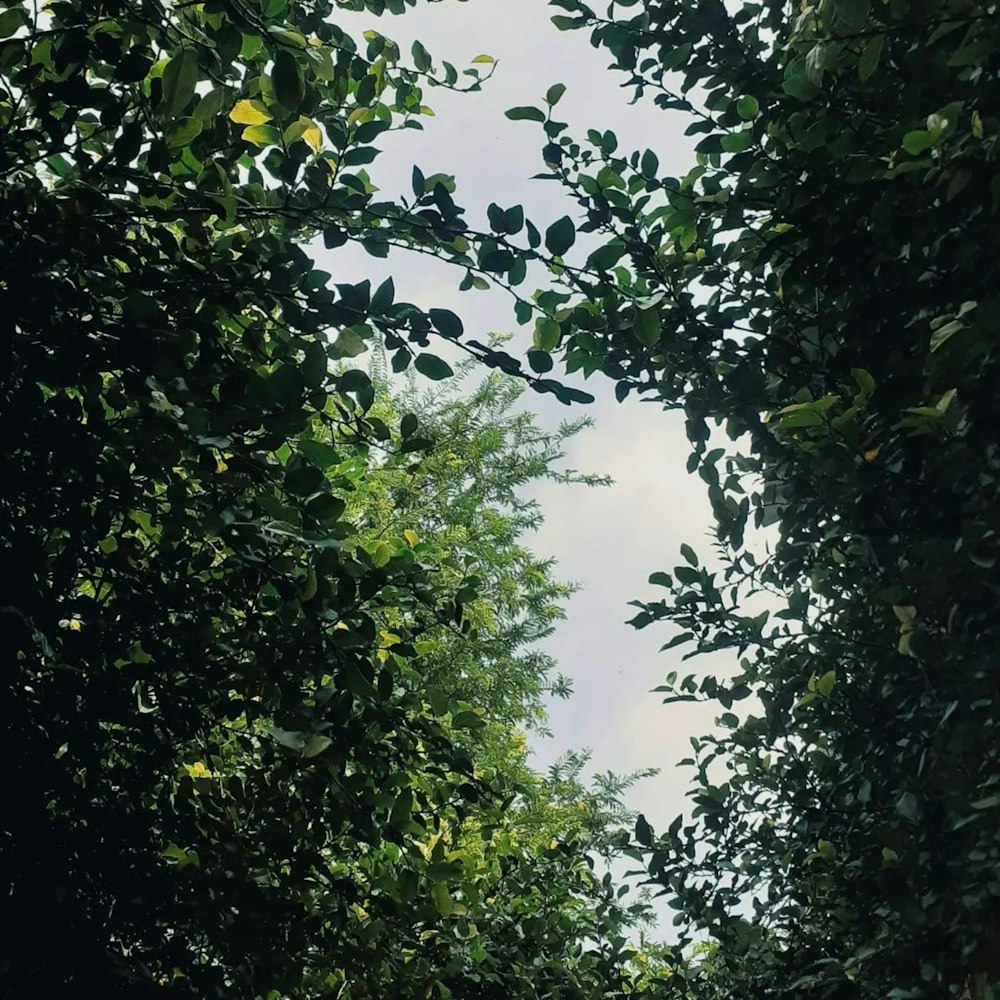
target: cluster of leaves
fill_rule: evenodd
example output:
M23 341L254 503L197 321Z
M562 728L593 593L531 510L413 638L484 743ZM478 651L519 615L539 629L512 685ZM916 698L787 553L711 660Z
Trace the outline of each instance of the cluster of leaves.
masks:
M604 15L580 0L555 0L557 28L589 30L641 98L692 117L699 162L684 178L662 177L655 150L622 154L610 130L577 142L553 116L565 88L508 115L543 125L547 171L581 207L541 232L518 207L490 206L487 232L468 228L451 177L413 172L413 199L380 202L366 170L385 131L420 127L424 86L477 89L482 79L370 30L359 43L334 23L329 0L181 3L168 12L154 0L4 0L0 14L0 183L6 464L2 509L5 747L15 781L2 835L15 926L5 944L5 993L230 996L608 995L886 997L983 996L994 975L1000 910L995 629L998 616L997 267L998 8L985 0L742 0L615 0ZM528 774L509 725L533 722L549 664L533 662L521 639L550 628L561 589L515 542L531 517L492 467L500 448L521 476L543 475L558 445L509 420L492 439L475 405L404 414L365 372L339 364L383 344L394 369L444 379L452 368L425 349L437 335L568 403L589 398L546 377L556 362L685 411L695 471L705 480L718 527L715 567L686 547L683 565L650 579L670 596L641 604L637 627L668 620L679 629L668 645L739 653L736 676L667 678L667 700L718 699L722 733L695 742L693 815L659 836L640 820L633 850L678 908L678 925L717 941L667 975L633 974L623 928L636 917L586 859L619 811L611 785L573 815L579 775L540 784ZM330 249L354 240L376 257L398 245L462 268L464 288L502 284L535 334L527 370L495 345L467 339L455 313L396 301L393 283L337 285L296 245L319 234ZM456 468L432 443L462 426L472 444ZM402 14L416 0L349 0L342 8ZM536 262L550 267L552 286L531 296L519 291ZM465 519L441 520L426 491L437 487ZM764 556L744 535L771 524L778 540ZM458 504L471 475L486 506ZM775 615L746 613L757 594L769 595ZM740 448L710 447L714 423ZM574 263L578 232L597 248ZM515 700L487 680L497 665Z
M0 8L0 284L3 330L0 387L6 447L1 498L4 748L9 780L0 836L9 927L0 953L0 994L211 997L592 996L606 983L632 989L624 929L640 915L597 875L586 852L615 810L610 797L532 778L509 726L535 722L547 665L532 659L514 633L541 634L558 615L549 606L566 592L516 542L532 514L503 509L518 481L545 474L559 443L503 417L498 438L470 431L467 470L488 502L465 525L488 534L459 540L457 523L400 498L397 518L379 524L377 499L416 481L455 497L461 477L428 436L461 428L456 409L408 413L377 397L371 377L342 364L377 343L392 353L392 366L439 380L452 370L423 346L464 332L454 313L396 302L392 283L337 285L295 244L321 232L328 246L354 239L378 257L397 244L463 261L468 246L446 178L417 179L413 204L379 203L365 170L384 131L420 127L423 85L477 88L481 70L458 71L414 46L410 67L390 40L371 32L360 45L333 23L327 0L162 4L153 0L4 0ZM508 704L471 666L481 654L521 687ZM499 554L487 571L498 592L484 604L474 580L473 560ZM486 712L508 735L489 744L472 739ZM506 448L514 479L481 477ZM403 0L339 6L402 13ZM505 357L485 346L468 349L496 366Z
M997 973L1000 845L1000 772L997 753L998 488L998 272L1000 12L989 0L783 0L617 1L604 13L579 0L554 0L558 28L588 30L593 45L606 49L638 98L687 115L698 164L683 178L663 177L654 150L620 153L614 133L592 131L578 143L552 115L562 88L550 89L545 108L515 108L508 116L543 124L548 174L575 197L584 218L574 229L603 241L579 267L559 258L576 242L572 225L546 234L555 288L541 295L536 348L562 356L568 370L600 371L615 380L620 398L637 391L685 413L692 452L689 468L705 481L716 520L717 552L708 567L686 546L682 566L651 578L669 597L640 603L636 627L666 620L678 630L667 646L736 652L736 675L668 677L665 700L713 699L721 704L721 733L695 742L693 814L659 835L640 822L638 852L679 911L677 922L720 941L709 995L855 997L982 996ZM777 526L773 551L746 542L748 527ZM773 615L747 613L755 595L764 595ZM722 428L739 448L714 447L713 427Z

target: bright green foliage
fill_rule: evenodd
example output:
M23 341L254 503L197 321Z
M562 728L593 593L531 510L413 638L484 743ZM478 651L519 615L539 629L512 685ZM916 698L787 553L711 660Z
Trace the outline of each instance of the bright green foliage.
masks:
M383 386L379 365L370 373L379 392L371 412L395 427L403 410L402 437L383 462L374 465L362 488L355 492L347 509L358 513L373 541L393 537L413 542L417 555L438 565L438 585L469 598L464 614L475 629L456 647L449 642L450 628L428 620L409 624L422 637L418 647L428 682L438 687L442 705L458 700L474 703L506 733L512 725L543 726L540 695L547 690L566 696L570 689L566 678L549 676L556 665L533 645L548 636L563 617L562 602L577 588L552 579L552 561L534 555L520 539L541 524L538 502L525 497L525 490L544 480L591 485L607 483L607 478L557 469L564 444L589 424L584 418L565 424L554 432L541 431L530 412L515 409L524 391L523 383L494 373L473 387L457 380L425 392L416 380L404 391ZM413 462L402 456L428 439L442 443ZM469 375L476 363L468 361L462 374ZM398 620L385 623L390 631Z
M1000 317L998 134L1000 24L996 4L979 0L864 0L614 3L606 13L577 0L556 0L558 28L587 28L593 44L607 50L637 96L690 116L699 163L683 178L663 177L655 151L620 152L615 134L592 131L577 143L548 110L518 109L511 117L544 122L549 176L568 188L583 210L578 230L604 237L588 260L552 261L554 287L534 299L557 330L541 348L560 354L569 370L602 371L616 381L620 398L637 391L685 412L693 452L688 468L704 478L716 520L718 551L706 567L689 548L674 572L653 574L668 596L641 604L635 626L669 620L677 629L668 646L739 654L737 675L668 677L665 701L712 699L721 703L720 735L695 742L693 816L658 836L643 823L636 832L652 878L673 896L681 923L718 939L706 995L872 998L983 996L1000 952L1000 782L996 659L998 604L998 324ZM765 556L744 539L750 526L776 525L777 540ZM572 234L548 232L544 243L553 256L572 246ZM739 451L708 446L714 425L739 441ZM747 611L753 594L764 594L775 615ZM537 238L521 254L541 254Z

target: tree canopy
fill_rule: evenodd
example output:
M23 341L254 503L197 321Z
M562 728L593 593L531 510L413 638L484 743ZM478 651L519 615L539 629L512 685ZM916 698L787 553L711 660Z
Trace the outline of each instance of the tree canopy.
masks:
M568 194L567 214L543 229L498 194L481 226L465 218L452 177L413 169L411 197L382 201L366 171L387 131L420 128L427 87L477 91L493 69L488 56L461 71L417 43L405 54L380 30L356 39L336 23L336 9L402 14L417 0L216 0L168 5L152 0L4 0L0 14L0 226L5 454L2 496L5 750L14 785L1 831L13 926L0 959L4 995L94 993L129 996L617 996L985 997L1000 974L1000 770L997 766L998 450L998 7L988 0L616 0L607 7L553 0L555 28L587 31L638 99L687 116L698 160L683 177L663 176L655 149L622 152L611 130L574 138L556 116L563 85L507 117L542 126L545 175ZM440 382L455 372L431 347L437 338L567 404L590 399L560 373L600 377L686 415L692 471L705 481L718 536L710 557L684 545L681 565L652 575L633 625L670 624L669 649L734 651L735 671L666 678L665 701L717 700L721 730L694 743L691 815L658 832L639 817L632 839L612 833L623 814L613 786L587 794L576 764L543 780L526 768L517 728L540 724L539 695L559 680L528 643L554 624L565 588L519 541L534 515L515 491L553 468L561 439L510 413L509 382L489 380L468 400L426 401L352 360L384 349L390 370ZM456 312L397 301L393 282L338 284L306 251L318 239L331 249L353 240L377 258L397 247L449 261L466 289L493 282L513 294L515 319L534 336L527 355L469 336ZM628 935L645 913L594 867L617 843L676 907L680 947L660 949L650 974L637 969ZM523 290L543 265L547 286Z

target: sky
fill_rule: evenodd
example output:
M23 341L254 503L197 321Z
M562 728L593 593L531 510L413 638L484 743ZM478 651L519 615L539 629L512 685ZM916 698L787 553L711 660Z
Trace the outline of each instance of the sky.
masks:
M538 554L557 558L557 575L583 585L567 606L567 618L544 646L575 686L573 697L551 704L551 739L535 739L536 764L544 767L568 749L591 748L593 770L623 772L653 766L662 774L638 785L627 804L643 812L655 828L664 829L685 806L688 774L674 765L690 751L689 739L712 729L716 708L688 703L665 707L651 689L679 664L679 653L657 651L670 635L654 626L638 632L626 624L630 600L657 595L647 582L650 573L675 566L681 542L704 552L711 513L701 480L684 471L689 449L680 415L632 398L617 404L611 382L596 374L585 386L597 397L593 405L568 409L550 396L527 394L525 400L543 425L553 428L567 416L590 415L596 425L571 441L565 466L612 476L615 485L604 489L546 483L533 492L547 520L528 543ZM425 91L424 101L436 111L423 130L389 135L382 154L368 170L384 197L408 192L414 162L428 175L440 171L456 175L458 200L472 220L484 219L488 203L522 204L529 218L543 226L575 209L556 183L529 179L542 169L540 126L505 119L506 108L538 103L551 83L568 86L557 115L579 136L589 128L615 130L622 150L653 148L665 173L684 174L695 161L691 141L682 134L688 119L646 104L630 107L620 77L607 70L608 55L591 48L586 32L560 32L548 20L554 11L542 0L461 0L421 5L404 16L339 15L340 26L358 33L371 26L398 43L405 53L417 37L436 59L445 58L461 69L481 53L497 58L497 71L481 93L460 95L438 89ZM457 291L462 272L400 252L378 261L346 247L332 255L319 249L317 261L339 281L378 280L392 273L399 299L456 310L472 338L515 328L510 301L502 293ZM690 669L709 669L707 657Z

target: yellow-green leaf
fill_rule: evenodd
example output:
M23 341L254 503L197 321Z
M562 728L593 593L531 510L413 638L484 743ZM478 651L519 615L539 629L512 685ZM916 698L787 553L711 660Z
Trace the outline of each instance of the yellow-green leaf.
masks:
M250 100L241 100L234 106L229 115L230 119L236 123L251 126L265 124L271 120L271 116L267 111L262 102Z
M306 118L301 118L300 121L305 123L306 126L302 134L301 138L317 152L322 148L323 138L322 132L319 126L313 120Z
M318 735L312 735L305 744L302 751L303 758L311 758L320 754L324 751L331 745L332 741L329 737Z
M453 901L446 885L441 882L436 882L432 884L431 890L432 898L439 913L443 916L447 917L452 913L453 907Z
M278 129L270 125L257 125L250 126L243 131L242 136L243 140L263 148L267 146L280 144L281 140L281 134Z

